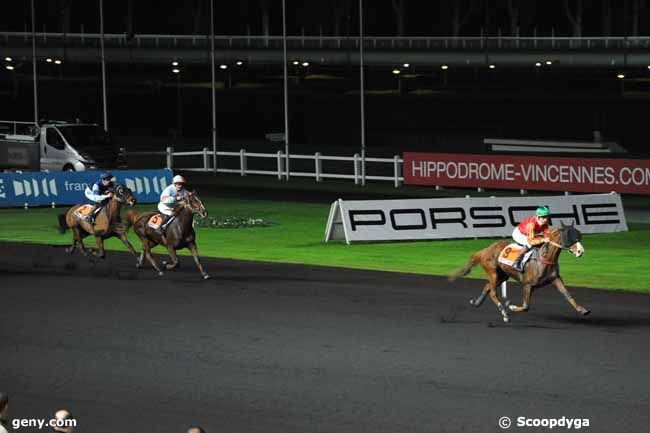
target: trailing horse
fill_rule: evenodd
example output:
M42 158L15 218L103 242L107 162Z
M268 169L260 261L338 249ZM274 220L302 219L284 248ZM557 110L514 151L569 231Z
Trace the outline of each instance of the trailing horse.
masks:
M136 265L139 269L143 263L145 256L161 277L164 273L151 254L151 249L160 244L166 246L172 263L163 262L163 266L168 270L175 270L180 264L175 250L185 248L189 249L204 280L212 277L205 271L199 260L195 232L193 226L193 215L198 214L202 217L207 217L207 212L202 202L194 192L189 192L179 200L179 204L168 224L164 235L156 228L154 222L159 219L159 212L147 212L140 214L133 211L127 212L127 218L142 243L142 251Z
M477 298L470 300L472 305L479 308L487 294L497 307L505 322L509 321L508 310L515 312L525 312L529 309L532 292L537 288L549 284L553 284L575 310L582 315L589 314L589 310L578 304L568 291L559 273L558 259L562 250L568 250L576 257L581 257L584 253L584 248L581 243L581 232L572 225L568 226L562 224L560 228L551 229L548 234L549 242L542 245L534 250L531 258L524 266L522 271L518 271L512 267L512 262L504 262L498 258L507 256L509 245L508 241L499 241L494 243L486 248L472 254L464 267L451 274L449 278L451 282L461 276L467 275L475 265L480 265L487 275L488 280L481 293ZM521 306L508 303L504 306L497 296L496 289L500 284L512 277L523 284L523 298Z
M76 205L70 208L66 214L58 214L58 220L59 232L63 234L70 228L73 232L73 243L65 252L72 253L78 248L82 254L87 255L83 240L86 236L95 235L97 250L93 254L101 258L105 258L104 240L114 236L119 238L132 254L136 255L135 250L126 237L126 233L128 229L128 223L120 223L119 219L121 207L124 203L132 207L137 202L129 188L123 185L117 185L107 203L99 212L93 225L86 219L93 205L86 204Z

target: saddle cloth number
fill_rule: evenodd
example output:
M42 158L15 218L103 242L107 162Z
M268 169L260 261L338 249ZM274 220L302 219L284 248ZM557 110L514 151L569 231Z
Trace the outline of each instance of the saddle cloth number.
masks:
M505 247L499 255L498 262L509 266L512 266L517 259L519 255L523 248L519 244L511 243ZM523 264L528 260L533 251L531 248L526 254L522 263Z
M161 226L162 222L162 216L159 214L154 214L148 221L148 226L154 229L158 229Z
M86 218L90 213L92 208L92 205L86 204L77 208L75 212L78 216Z

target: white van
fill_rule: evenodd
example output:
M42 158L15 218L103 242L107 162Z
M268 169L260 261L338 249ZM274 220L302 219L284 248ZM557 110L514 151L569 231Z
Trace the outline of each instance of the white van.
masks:
M20 159L20 155L25 154L25 161L39 160L39 167L29 167L36 170L63 171L77 171L120 168L124 166L124 162L119 150L110 135L101 127L95 124L90 124L59 122L48 122L38 126L33 124L17 122L0 122L5 126L4 130L13 133L0 134L0 146L7 149L5 153L12 156L12 160L2 161L3 152L0 152L0 168L18 168L25 169L26 162L18 165L16 159ZM34 158L33 151L38 152L38 157ZM15 132L23 128L20 134ZM7 123L13 124L6 128Z

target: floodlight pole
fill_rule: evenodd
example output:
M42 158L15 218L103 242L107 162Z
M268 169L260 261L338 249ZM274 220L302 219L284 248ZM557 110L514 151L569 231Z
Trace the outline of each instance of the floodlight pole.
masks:
M103 7L103 0L99 0L100 24L100 35L101 57L102 79L103 110L104 128L108 133L108 131L107 99L106 84L106 69L105 58L104 35L104 30Z
M214 0L211 0L210 9L211 47L211 99L212 107L212 136L213 158L213 174L217 175L217 140L216 117L216 105L215 82L215 58L214 35Z
M364 187L366 183L366 148L365 125L365 115L364 66L364 54L363 47L364 43L363 34L363 0L359 0L359 24L360 32L359 43L360 65L360 105L361 139L361 183Z
M287 51L286 19L286 9L285 0L282 0L282 12L283 34L283 68L284 90L284 116L285 126L284 130L285 148L285 158L286 180L289 180L290 176L289 138L288 100L288 94Z
M32 34L32 52L33 74L33 86L34 108L34 121L37 126L39 122L38 95L38 86L37 82L38 80L37 76L36 49L35 21L35 13L34 0L31 0L31 12Z

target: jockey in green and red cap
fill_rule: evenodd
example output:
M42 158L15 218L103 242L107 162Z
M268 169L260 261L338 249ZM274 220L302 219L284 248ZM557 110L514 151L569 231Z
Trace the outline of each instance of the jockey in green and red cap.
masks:
M524 247L518 258L513 264L513 268L520 271L522 270L521 265L522 260L525 254L533 247L540 245L549 241L548 237L550 212L547 206L541 206L536 209L535 215L529 217L520 222L513 232L512 236L515 242L516 242Z

